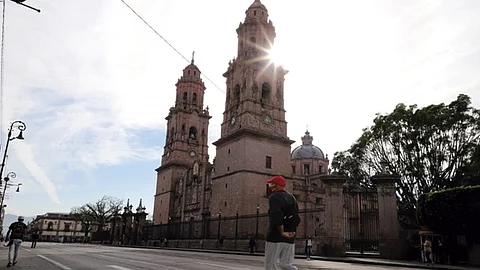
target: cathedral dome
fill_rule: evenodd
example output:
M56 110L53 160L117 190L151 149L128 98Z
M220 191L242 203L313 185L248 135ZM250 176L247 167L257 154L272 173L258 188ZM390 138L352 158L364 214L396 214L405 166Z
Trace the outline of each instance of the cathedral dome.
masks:
M305 136L302 137L302 145L301 145L297 147L292 151L291 158L292 160L297 159L310 159L314 158L325 159L325 156L322 150L318 147L312 144L313 138L308 131L306 131Z

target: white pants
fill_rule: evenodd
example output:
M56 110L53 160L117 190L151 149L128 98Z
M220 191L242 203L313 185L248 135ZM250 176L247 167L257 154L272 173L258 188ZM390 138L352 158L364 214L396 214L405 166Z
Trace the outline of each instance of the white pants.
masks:
M280 243L266 242L265 247L265 260L264 264L265 266L265 270L273 270L277 269L275 265L279 259L280 269L287 270L298 270L298 268L293 265L294 261L295 249L295 244L286 243L278 242Z
M18 253L20 246L22 242L22 240L20 239L12 239L13 242L12 245L9 246L8 257L8 263L12 263L11 257L12 249L14 250L13 261L14 262L16 262L17 261Z

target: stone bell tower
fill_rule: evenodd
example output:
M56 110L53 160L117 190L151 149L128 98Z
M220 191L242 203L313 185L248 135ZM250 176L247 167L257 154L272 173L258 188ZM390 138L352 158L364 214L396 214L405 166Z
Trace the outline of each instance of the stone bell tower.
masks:
M155 224L166 223L174 211L174 195L181 180L186 177L185 173L188 168L192 167L195 162L205 163L209 161L208 150L208 128L210 116L208 110L203 108L204 104L204 95L206 87L200 76L201 72L195 64L192 56L191 64L186 67L183 71L183 76L176 82L176 95L175 106L171 107L168 115L165 119L167 120L167 126L166 139L160 167L156 169L157 173L157 184L154 205L154 214L153 216Z
M240 214L251 214L255 212L257 204L261 207L261 211L266 211L266 180L275 174L290 175L290 151L292 142L287 135L287 124L285 120L284 97L284 76L288 73L282 66L277 66L268 58L268 54L273 45L276 34L274 25L268 18L268 10L259 0L255 0L253 4L247 9L245 20L237 29L238 39L238 56L230 62L227 71L223 74L226 79L226 98L223 122L221 126L221 138L213 144L217 146L216 152L215 173L212 186L212 214L220 211L225 215L235 215L237 210Z

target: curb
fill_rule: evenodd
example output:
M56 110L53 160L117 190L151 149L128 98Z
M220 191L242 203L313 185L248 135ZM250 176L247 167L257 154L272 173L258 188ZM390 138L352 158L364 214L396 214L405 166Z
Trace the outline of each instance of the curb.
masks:
M380 261L371 261L348 257L340 258L342 257L328 257L312 256L311 259L317 261L325 261L347 263L358 264L373 265L377 265L393 267L399 267L419 269L438 269L442 270L447 269L453 269L446 265L436 265L416 264L396 262ZM219 254L225 254L263 257L265 253L256 253L252 254L245 252L222 250L192 249L174 248L164 248L149 246L141 246L119 245L114 245L100 244L103 246L144 249L163 250L181 251L190 252L197 252ZM295 255L295 259L305 259L305 255ZM460 269L471 269L469 268L463 268L460 266L456 266Z

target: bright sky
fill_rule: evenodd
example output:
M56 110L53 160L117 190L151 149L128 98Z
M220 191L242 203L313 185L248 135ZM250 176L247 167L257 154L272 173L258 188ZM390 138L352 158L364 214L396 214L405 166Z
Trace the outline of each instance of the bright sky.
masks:
M23 183L20 194L11 189L7 193L7 213L30 216L47 212L67 212L74 206L97 200L104 195L133 200L135 206L142 197L148 212L152 212L156 175L154 169L159 166L165 138L166 116L170 107L174 104L175 84L187 62L175 52L118 0L30 0L25 2L43 10L40 14L7 1L6 15L3 132L7 133L9 122L19 119L27 124L24 141L12 141L6 171L16 171L16 181ZM361 133L362 128L370 125L376 112L389 112L400 102L423 105L451 101L460 93L470 94L476 107L480 107L480 1L403 0L287 1L264 0L277 31L276 51L283 65L290 71L285 82L285 105L287 112L288 134L298 145L307 125L317 145L332 157L335 151L347 149ZM188 59L196 51L195 63L221 90L206 80L206 101L212 116L209 133L210 143L218 139L224 106L225 70L236 53L237 36L235 30L245 17L245 11L254 0L174 0L125 0ZM210 146L211 159L215 156L215 148Z

